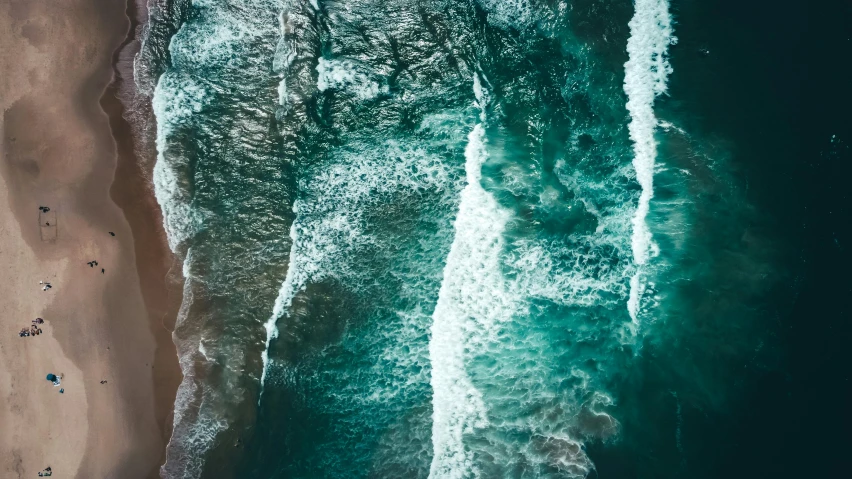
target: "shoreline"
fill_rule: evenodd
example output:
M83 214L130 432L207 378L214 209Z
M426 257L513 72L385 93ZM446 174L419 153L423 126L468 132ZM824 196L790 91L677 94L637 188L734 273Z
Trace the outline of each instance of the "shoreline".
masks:
M2 146L0 152L0 273L7 295L1 299L0 338L0 423L4 425L0 440L2 477L29 477L49 466L61 477L158 477L170 431L170 419L180 371L170 332L180 303L180 268L173 268L173 257L165 244L159 208L133 148L132 130L123 120L120 99L122 54L137 36L129 1L119 0L96 6L82 0L71 0L58 8L47 0L13 0L0 7L0 39L7 48L0 58L7 74L0 84ZM20 338L16 332L36 317L46 318L42 335ZM62 376L63 395L44 380L46 372ZM50 205L53 225L39 216L37 206ZM49 280L54 288L43 292L37 281ZM101 272L86 263L96 259Z
M144 138L136 138L131 124L125 117L125 113L134 106L124 102L137 99L133 74L133 61L140 48L138 34L147 17L147 7L143 0L126 0L125 16L129 23L126 38L116 49L112 58L113 78L100 99L100 106L108 117L117 152L117 162L114 179L109 194L113 202L121 208L130 226L134 240L137 273L139 274L143 298L147 308L151 330L157 346L153 367L155 417L164 441L158 466L151 478L159 478L159 467L165 462L167 445L171 437L175 398L182 376L175 344L172 337L178 313L182 303L183 289L182 265L169 248L159 204L155 198L151 181L153 167L156 161L156 150L153 144L146 148L137 148L135 140L144 142ZM147 121L155 121L151 109L146 109ZM152 155L149 159L138 156Z

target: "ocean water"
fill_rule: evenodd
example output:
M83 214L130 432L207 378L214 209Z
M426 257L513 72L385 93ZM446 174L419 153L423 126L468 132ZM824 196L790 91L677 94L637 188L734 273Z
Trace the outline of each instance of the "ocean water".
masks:
M739 11L734 28L721 28L730 12L708 2L655 0L494 0L434 1L153 0L136 67L137 85L151 97L157 126L154 186L171 248L184 260L185 297L174 335L184 376L176 399L174 429L161 475L168 478L459 478L716 477L742 468L736 427L762 393L769 402L790 389L772 382L790 372L789 313L808 278L800 262L802 235L784 226L785 213L799 219L805 214L790 198L772 201L796 168L790 152L742 129L755 122L782 136L789 104L761 97L748 81L741 91L725 83L736 66L746 73L783 70L784 62L740 65L750 10ZM837 125L837 132L820 131L824 158L848 155L848 131ZM741 437L765 439L757 430Z

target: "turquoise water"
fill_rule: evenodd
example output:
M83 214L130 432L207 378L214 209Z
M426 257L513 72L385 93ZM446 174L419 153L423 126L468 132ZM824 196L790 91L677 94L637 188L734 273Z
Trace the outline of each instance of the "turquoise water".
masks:
M668 1L370 1L198 0L156 3L136 72L139 85L150 85L157 125L155 188L172 249L184 260L185 296L175 335L184 376L175 406L175 429L161 473L165 477L440 478L718 477L698 436L726 439L707 423L736 409L743 367L775 372L784 361L778 327L778 290L796 284L796 270L783 266L792 253L743 173L741 153L747 143L730 132L715 133L695 84L716 60L702 36L679 32L705 8L694 2L670 5Z

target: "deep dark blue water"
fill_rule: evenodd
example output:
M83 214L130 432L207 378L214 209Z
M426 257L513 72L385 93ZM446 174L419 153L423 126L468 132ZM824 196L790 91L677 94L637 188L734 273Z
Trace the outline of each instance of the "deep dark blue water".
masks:
M149 86L157 122L155 186L172 248L184 259L185 299L175 336L184 373L163 477L349 478L818 477L839 475L849 440L848 326L850 205L845 183L850 174L849 6L838 2L813 5L695 1L383 1L209 0L153 4L150 29L137 64L137 82Z

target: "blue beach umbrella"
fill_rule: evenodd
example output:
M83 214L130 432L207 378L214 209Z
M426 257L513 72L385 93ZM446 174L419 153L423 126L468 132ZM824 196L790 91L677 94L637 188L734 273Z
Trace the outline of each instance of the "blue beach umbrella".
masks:
M50 373L49 375L48 373L46 378L48 381L55 382L57 378L54 374Z

